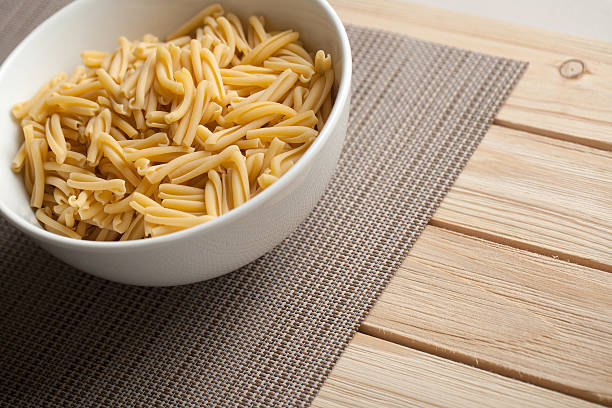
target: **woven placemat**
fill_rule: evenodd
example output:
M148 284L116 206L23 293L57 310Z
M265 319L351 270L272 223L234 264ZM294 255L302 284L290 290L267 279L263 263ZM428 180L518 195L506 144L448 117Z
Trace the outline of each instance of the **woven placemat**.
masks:
M123 286L86 275L53 258L0 219L0 406L32 406L84 407L89 406L250 406L255 407L308 406L361 322L404 258L490 125L496 113L527 65L523 63L487 56L388 33L349 26L354 61L353 106L346 144L333 180L314 211L292 236L266 255L238 271L212 281L175 288L144 288ZM15 43L42 17L31 12L40 1L12 3L7 11L7 2L0 3L0 33L5 58L5 37ZM45 11L51 12L62 1L45 2ZM20 12L19 27L10 26Z

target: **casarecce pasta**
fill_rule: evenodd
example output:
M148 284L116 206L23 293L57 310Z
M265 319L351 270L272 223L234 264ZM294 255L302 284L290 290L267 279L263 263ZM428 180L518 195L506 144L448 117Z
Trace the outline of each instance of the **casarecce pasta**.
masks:
M296 30L268 31L263 16L251 16L245 25L233 13L226 13L218 3L207 7L162 41L151 33L134 42L120 36L118 48L112 52L89 50L81 52L82 62L71 75L60 73L47 82L31 99L14 105L11 113L20 122L24 139L10 168L21 173L36 217L46 230L72 238L102 241L124 241L164 235L200 224L221 216L249 200L268 187L289 170L315 140L331 111L334 79L331 57L322 50L312 54L304 48Z

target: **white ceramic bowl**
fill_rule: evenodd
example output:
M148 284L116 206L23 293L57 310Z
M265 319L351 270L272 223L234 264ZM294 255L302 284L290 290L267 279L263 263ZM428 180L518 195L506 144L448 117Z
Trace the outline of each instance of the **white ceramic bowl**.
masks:
M240 207L208 223L165 236L126 242L96 242L75 240L50 233L41 228L34 216L21 177L10 171L10 163L22 140L18 127L10 116L10 109L15 102L27 99L56 72L70 72L80 61L80 51L87 49L113 50L117 45L117 39L121 34L133 40L148 32L163 37L212 1L205 0L78 0L61 10L32 32L9 56L0 69L0 208L0 212L14 225L56 257L88 273L122 283L152 286L179 285L210 279L237 269L266 253L288 236L311 211L326 187L335 168L345 136L350 103L351 58L349 42L341 21L325 0L220 0L226 9L244 18L254 14L266 16L267 22L273 29L297 29L308 50L323 49L331 53L336 79L336 100L328 121L314 143L299 161L276 183Z

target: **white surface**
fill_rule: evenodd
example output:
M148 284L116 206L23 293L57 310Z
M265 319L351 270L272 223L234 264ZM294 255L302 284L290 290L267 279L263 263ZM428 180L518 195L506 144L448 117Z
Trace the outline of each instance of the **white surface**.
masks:
M71 4L33 31L11 54L0 69L0 210L6 218L57 257L85 271L104 278L124 283L143 285L177 285L209 279L231 271L263 255L293 231L310 212L322 194L336 165L346 132L349 109L351 63L348 39L339 18L324 0L305 2L301 0L258 0L254 1L230 0L221 1L228 9L243 17L253 14L265 14L273 28L295 28L301 32L307 48L324 49L332 54L338 89L335 105L323 130L302 158L278 181L248 202L217 219L189 229L160 237L126 242L96 242L75 240L50 233L41 228L34 217L21 179L10 170L10 164L23 137L8 112L14 103L30 98L36 89L60 71L70 72L80 62L79 53L85 49L113 50L120 34L135 39L148 32L163 36L178 26L202 8L202 0L104 0L80 0Z
M525 25L588 38L612 42L612 0L520 0L502 1L480 0L408 0L411 2L465 13Z

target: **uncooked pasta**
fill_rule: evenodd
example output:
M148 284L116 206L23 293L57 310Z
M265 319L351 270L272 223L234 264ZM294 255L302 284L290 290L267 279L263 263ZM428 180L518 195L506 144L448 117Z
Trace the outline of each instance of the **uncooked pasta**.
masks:
M21 174L37 219L47 231L72 238L101 241L124 241L163 235L204 223L222 215L243 204L275 182L296 163L317 137L331 111L334 74L330 55L321 50L311 53L302 46L299 33L293 30L269 31L263 16L251 16L244 25L236 15L225 12L219 3L205 8L162 41L150 33L133 42L121 36L114 52L87 50L81 53L82 62L71 75L60 73L49 80L30 100L13 105L12 113L23 130L23 141L10 168Z

